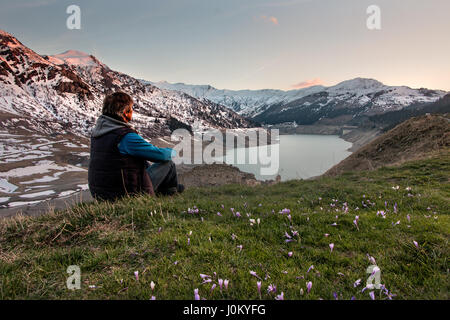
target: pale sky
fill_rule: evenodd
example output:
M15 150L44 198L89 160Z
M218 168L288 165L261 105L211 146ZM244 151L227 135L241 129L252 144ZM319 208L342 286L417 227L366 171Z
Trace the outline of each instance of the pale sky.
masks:
M0 0L0 28L15 35L21 42L40 54L56 54L71 49L83 51L94 55L111 68L145 80L155 81L182 82L190 84L209 84L220 89L257 89L270 88L286 90L316 84L331 85L356 77L374 78L388 85L405 85L415 88L424 87L450 91L450 0L159 0L125 1L95 0L83 1L67 0L8 1ZM66 8L73 3L81 8L81 30L69 30L66 26ZM381 30L369 30L366 25L368 5L378 5L381 10Z

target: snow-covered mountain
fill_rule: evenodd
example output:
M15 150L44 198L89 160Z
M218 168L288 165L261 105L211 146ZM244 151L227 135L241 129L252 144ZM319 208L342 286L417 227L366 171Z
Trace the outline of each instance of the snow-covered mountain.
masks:
M302 89L285 91L273 89L253 90L237 90L217 89L209 85L192 85L181 83L171 84L165 81L159 82L142 81L145 83L150 83L160 88L171 90L180 91L203 100L206 99L228 107L234 111L244 116L252 117L263 111L270 106L278 104L285 104L310 94L318 92L325 88L322 86L314 86Z
M273 124L294 121L298 124L313 124L317 123L330 124L347 124L356 118L364 116L370 116L417 106L436 101L444 96L447 92L439 90L419 89L414 89L404 86L387 86L376 80L361 78L348 80L327 88L321 91L301 98L284 105L275 105L268 108L263 112L255 116L255 120Z
M195 123L199 127L229 128L250 127L250 122L228 108L210 101L201 101L182 92L160 89L150 84L146 84L126 74L112 70L92 55L72 50L53 56L41 56L25 46L11 34L0 29L0 113L23 117L28 123L29 128L41 132L61 134L67 132L88 136L96 119L101 112L103 97L108 93L119 90L129 93L135 101L134 108L133 124L144 136L151 137L167 135L176 127L191 126ZM4 120L1 126L7 126L9 122Z
M403 86L387 86L375 80L359 78L343 82L331 87L316 86L297 90L284 91L280 90L220 90L207 85L201 86L162 82L154 83L136 79L123 73L112 70L93 56L82 52L70 50L54 56L41 56L25 46L9 33L0 30L0 113L19 116L29 123L28 127L41 132L52 133L72 132L81 135L88 136L101 109L102 101L105 95L116 90L122 90L131 94L135 102L134 124L143 135L149 137L168 135L173 128L191 126L195 123L201 127L234 128L248 127L252 125L244 116L259 122L272 124L296 121L299 124L330 123L346 123L357 116L378 114L435 101L445 95L445 91L422 89L413 89ZM4 120L2 126L13 125L11 121Z
M241 114L252 118L257 121L272 124L296 121L299 124L312 124L320 120L333 123L340 122L345 122L360 115L370 115L388 112L419 104L434 102L445 95L446 91L423 89L414 89L404 86L387 86L376 80L361 78L348 80L331 87L315 86L302 89L286 91L278 90L220 90L207 85L188 85L180 83L172 84L165 82L155 82L154 85L166 89L182 91L203 100L207 99L226 106Z

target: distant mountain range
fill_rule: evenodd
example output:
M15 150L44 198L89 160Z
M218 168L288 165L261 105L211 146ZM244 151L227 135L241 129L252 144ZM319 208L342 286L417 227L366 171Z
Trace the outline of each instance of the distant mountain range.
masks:
M203 100L208 100L229 107L234 111L244 116L252 117L262 112L272 105L284 104L316 92L323 90L324 86L315 86L303 89L286 91L272 89L254 90L236 90L238 91L223 89L224 90L217 89L209 85L192 85L181 83L172 84L165 81L159 82L153 82L142 80L145 83L152 84L160 88L170 90L180 91Z
M172 130L178 127L191 128L195 125L204 128L244 128L253 126L252 122L221 105L210 101L203 101L182 92L161 89L149 84L145 84L132 77L120 72L112 70L92 55L72 50L53 56L40 55L25 46L11 34L0 30L0 115L4 118L11 116L23 118L27 123L27 130L56 134L71 133L88 136L96 119L101 112L103 98L108 93L121 90L130 94L135 102L134 109L133 124L145 137L168 136ZM14 125L15 122L3 121L2 126Z
M297 90L220 90L208 85L188 85L180 83L154 82L136 79L126 74L112 70L92 55L72 50L53 56L40 55L25 46L11 34L0 30L0 118L18 117L27 123L26 129L53 134L70 133L88 136L100 112L104 95L120 89L132 95L135 102L134 126L146 137L166 136L179 127L191 129L195 126L203 128L247 128L261 124L276 124L285 123L306 124L359 125L368 119L398 111L409 110L438 101L447 94L444 90L414 89L404 86L387 86L376 80L359 78L342 82L332 87L315 86ZM2 126L14 125L15 121L3 120Z
M380 115L388 112L401 110L410 107L434 102L443 97L447 92L440 90L431 90L423 88L415 89L404 86L387 86L376 80L361 78L348 80L331 87L315 86L302 89L286 91L278 90L241 90L237 91L216 89L207 85L188 85L180 83L172 84L165 82L150 82L155 86L166 89L181 91L196 97L204 101L209 100L226 106L241 114L261 123L272 124L291 122L304 125L317 124L348 124L352 119L364 116Z

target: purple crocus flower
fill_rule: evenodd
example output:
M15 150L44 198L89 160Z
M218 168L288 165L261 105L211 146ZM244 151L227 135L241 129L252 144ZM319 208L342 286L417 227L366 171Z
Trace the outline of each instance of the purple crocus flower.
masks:
M368 254L367 255L368 259L371 264L376 265L376 261L374 257L373 257Z
M225 290L228 290L228 287L229 281L230 280L226 279L224 281Z
M136 281L139 281L139 271L135 271L134 273Z
M284 294L282 291L281 294L276 296L276 298L274 299L279 300L284 300Z
M308 268L307 273L311 272L309 271L313 269L314 269L314 265L312 265Z
M156 297L154 296L152 296L150 300L156 300Z
M260 297L261 299L261 286L262 282L261 281L257 281L257 290Z
M307 293L309 293L312 287L312 283L310 280L307 284Z
M215 289L217 285L215 284L213 284L210 291L211 292Z
M372 292L369 292L369 295L372 300L375 300L375 296L374 291L370 291Z
M276 293L276 286L272 284L269 284L267 291L269 293Z
M380 268L376 266L373 268L373 270L371 274L372 276L376 274L376 273L380 271Z
M288 257L292 257L293 253L294 252L288 252Z
M237 247L241 252L243 248L243 245L237 245Z
M333 292L333 297L334 295L335 300L338 300L338 296L336 292Z
M198 288L194 289L194 299L196 300L200 300L200 297L198 292Z
M223 215L219 212L217 212L218 217L219 216L221 216Z
M413 241L414 244L417 249L419 249L419 246L417 241Z
M407 218L407 219L410 224L410 219L411 219L410 215L408 213Z
M251 275L257 277L255 278L261 279L257 274L255 271L250 271L250 273Z
M329 245L330 249L330 252L332 252L334 247L334 243L330 243Z
M360 216L355 216L355 220L354 218L353 222L359 231L358 225L359 217Z
M210 278L212 277L206 274L200 274L200 277L204 280L206 278Z
M241 217L241 216L240 212L236 212L235 216L237 217Z
M222 291L223 279L218 279L218 283L219 285L220 291Z
M361 281L361 279L359 279L355 281L353 285L355 286L353 287L356 287L360 285Z

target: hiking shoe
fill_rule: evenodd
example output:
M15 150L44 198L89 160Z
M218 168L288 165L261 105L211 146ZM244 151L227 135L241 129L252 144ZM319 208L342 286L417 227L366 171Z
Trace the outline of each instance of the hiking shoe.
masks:
M176 194L177 193L181 193L183 192L185 188L184 185L180 184L179 183L177 187L172 187L160 192L159 193L163 195L171 196Z

